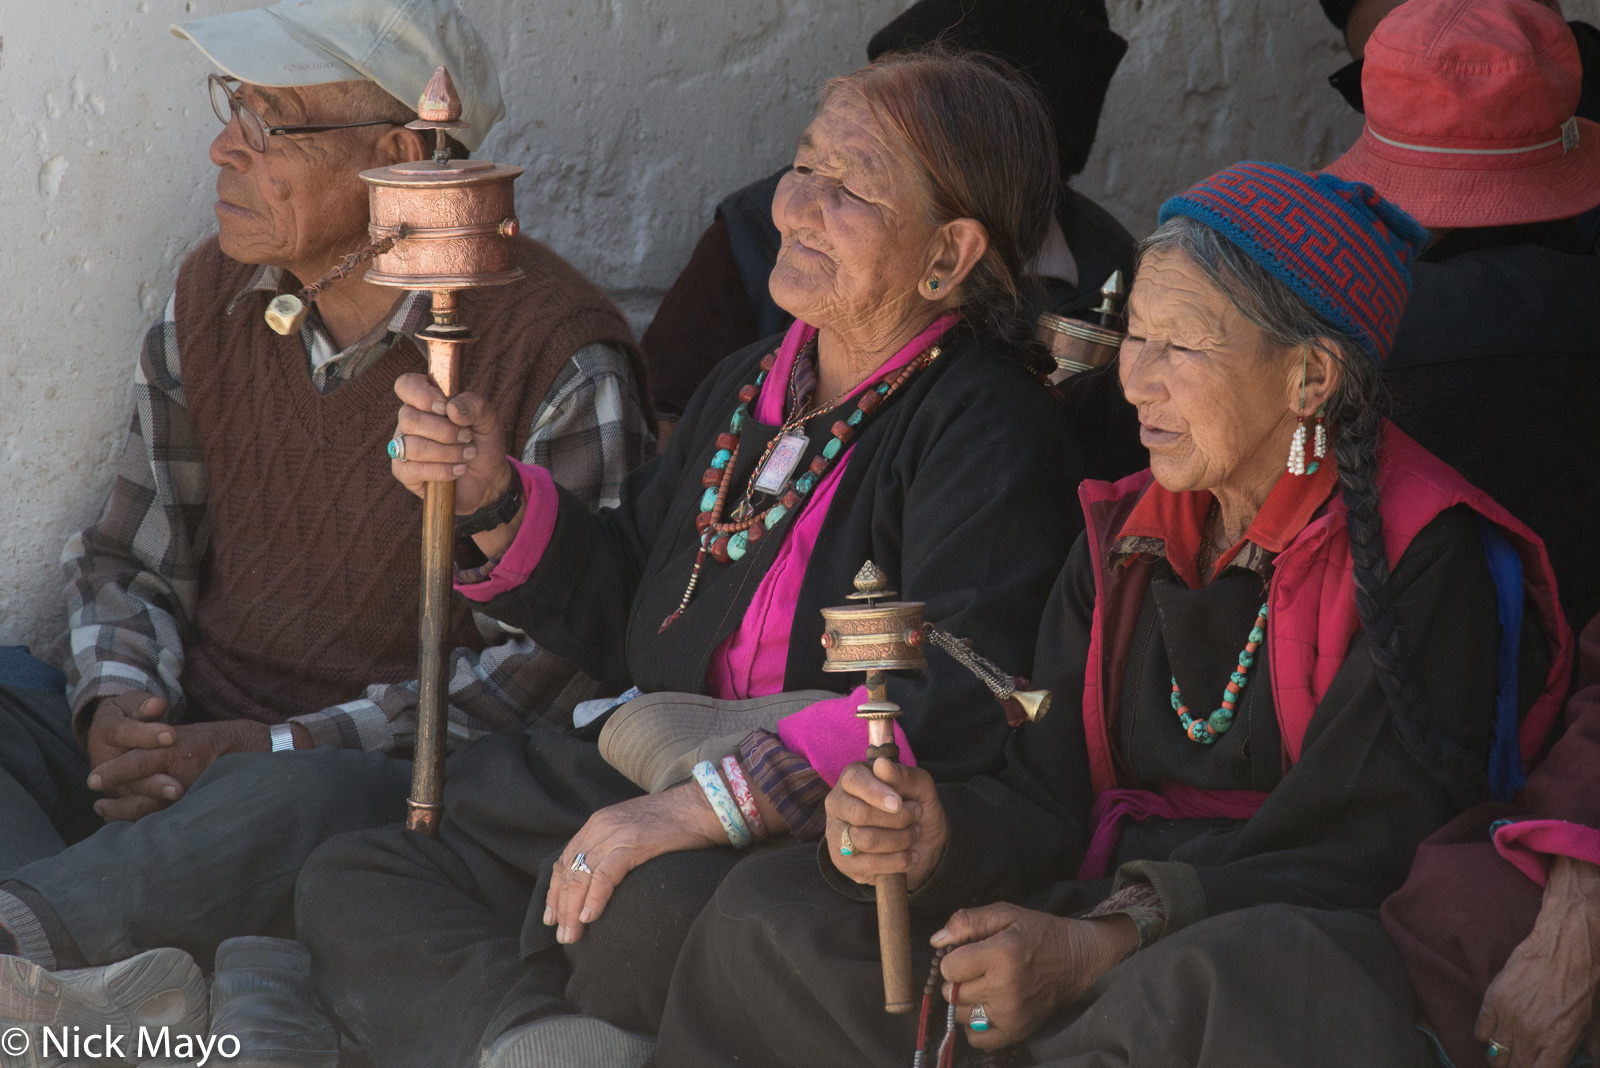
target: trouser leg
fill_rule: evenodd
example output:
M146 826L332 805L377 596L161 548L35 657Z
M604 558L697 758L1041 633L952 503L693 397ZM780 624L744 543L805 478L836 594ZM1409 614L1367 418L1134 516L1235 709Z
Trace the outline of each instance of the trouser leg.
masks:
M540 922L552 865L569 839L596 809L638 795L639 790L600 759L596 745L536 724L529 735L488 735L450 758L440 842L400 829L341 837L320 850L306 867L297 896L298 936L312 949L319 995L382 1068L468 1064L480 1046L506 1030L543 1015L573 1011L564 998L570 968L552 930Z
M826 1065L904 1068L915 1046L916 1013L890 1016L883 1011L883 989L875 906L845 898L826 886L817 871L816 844L798 844L751 855L731 871L692 927L673 974L654 1062L660 1068L705 1068L740 1065L809 1068ZM933 952L927 941L936 925L914 916L912 930L913 976L926 977Z
M575 944L564 948L572 971L566 987L566 999L577 1012L603 1019L628 1031L653 1035L659 1030L675 965L693 924L728 872L743 858L730 848L663 855L638 867L617 886L602 915Z
M92 809L96 795L84 784L89 772L88 759L72 734L70 709L62 693L0 685L0 814L0 877L29 863L58 853L69 844L94 832L102 823Z
M1422 1036L1413 1027L1414 1005L1400 960L1373 914L1270 905L1229 913L1202 921L1129 958L1027 1042L1031 1063L1050 1068L1237 1068L1290 1065L1300 1068L1344 1068L1349 1065L1422 1066L1427 1064Z
M213 763L180 801L135 823L113 823L55 856L29 865L13 874L23 900L46 903L54 921L72 939L86 964L107 964L157 946L177 946L208 962L220 942L235 935L285 933L292 929L293 887L300 868L318 844L341 832L400 820L409 781L409 764L377 753L320 749L300 752L231 754Z
M568 970L557 946L524 961L519 932L535 880L508 867L494 874L492 859L460 842L445 843L399 827L341 835L319 849L304 868L297 893L297 935L313 954L313 975L320 999L380 1068L470 1065L485 1033L496 1019L518 1022L568 1010L561 996Z

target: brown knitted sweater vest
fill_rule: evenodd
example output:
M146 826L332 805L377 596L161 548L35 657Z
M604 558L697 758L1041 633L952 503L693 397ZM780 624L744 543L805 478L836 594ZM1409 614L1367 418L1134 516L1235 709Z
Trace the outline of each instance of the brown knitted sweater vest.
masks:
M316 393L299 336L278 337L262 321L267 294L250 295L226 311L256 269L225 257L214 237L188 257L179 274L175 312L184 396L206 467L212 535L182 679L186 720L248 718L272 723L357 698L368 684L413 679L417 665L421 503L392 477L385 449L399 406L392 387L399 374L427 369L419 347L403 338L381 359L325 396ZM573 353L587 344L605 340L635 351L628 324L604 295L547 247L519 237L517 255L527 277L520 283L461 294L462 320L480 340L466 354L462 388L483 394L496 409L515 449L520 450L545 392ZM459 598L452 619L454 645L480 649L483 642Z

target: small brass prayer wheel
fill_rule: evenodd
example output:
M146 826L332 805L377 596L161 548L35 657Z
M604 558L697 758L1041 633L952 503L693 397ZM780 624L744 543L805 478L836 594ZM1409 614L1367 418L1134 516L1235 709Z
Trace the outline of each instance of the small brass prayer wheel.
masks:
M854 578L855 591L846 598L866 604L822 609L826 629L821 640L825 653L824 672L865 671L868 701L858 706L857 716L868 721L869 747L866 756L870 762L882 757L898 762L899 752L893 731L893 720L901 714L901 707L887 699L885 670L917 670L926 666L921 602L877 601L896 596L883 572L868 560ZM876 893L886 1013L910 1013L915 1002L911 968L909 906L905 873L878 875Z
M821 641L825 653L824 672L911 670L926 668L925 639L922 629L923 603L891 601L879 604L876 599L896 596L895 591L887 590L887 577L869 560L853 580L857 592L847 595L847 600L866 601L865 605L821 609L826 625Z
M1043 312L1038 319L1036 335L1054 357L1058 369L1052 380L1058 382L1071 375L1104 366L1115 359L1126 333L1121 328L1125 295L1122 271L1114 271L1101 290L1102 303L1089 314L1098 316L1100 324Z

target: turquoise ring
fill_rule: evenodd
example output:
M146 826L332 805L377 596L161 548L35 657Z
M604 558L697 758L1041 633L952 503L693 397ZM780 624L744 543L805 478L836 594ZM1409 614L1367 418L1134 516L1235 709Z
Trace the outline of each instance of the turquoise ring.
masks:
M1500 1059L1509 1055L1510 1051L1510 1047L1495 1041L1490 1041L1488 1045L1488 1057L1491 1064L1500 1063Z
M404 462L406 457L405 436L398 432L387 443L386 451L390 459L399 462Z
M847 857L853 856L855 851L851 840L848 824L842 828L840 839L840 846L839 850L841 855Z
M981 1003L973 1006L968 1025L972 1031L981 1033L988 1031L991 1027L991 1023Z

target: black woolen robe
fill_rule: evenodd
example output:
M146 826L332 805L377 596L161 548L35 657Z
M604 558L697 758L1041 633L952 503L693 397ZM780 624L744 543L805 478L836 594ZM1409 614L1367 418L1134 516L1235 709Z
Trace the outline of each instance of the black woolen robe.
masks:
M784 688L850 691L863 680L859 674L824 674L820 608L846 604L855 574L869 558L884 570L901 599L925 602L924 618L974 643L980 653L1018 675L1029 674L1038 621L1059 565L1084 523L1074 492L1086 472L1060 408L1037 380L960 323L941 339L943 353L864 421L804 575L793 623ZM738 628L798 509L734 563L707 562L694 598L682 616L663 632L660 624L679 604L697 553L702 478L744 385L754 382L760 360L780 339L770 338L725 360L694 396L665 452L627 476L619 506L593 514L564 492L551 541L527 583L490 601L484 609L616 689L705 693L707 667L716 648ZM891 674L887 694L906 711L901 721L919 763L944 780L997 770L1007 732L1002 711L982 684L947 656L933 651L924 671ZM743 432L729 497L741 491L776 428L749 420ZM853 402L806 425L812 443L795 470L802 472L830 438L830 426L853 411Z
M1271 692L1272 648L1263 644L1231 730L1209 747L1187 740L1169 703L1174 665L1188 705L1201 714L1216 707L1263 597L1263 576L1237 565L1201 589L1187 590L1164 561L1157 564L1130 650L1113 737L1136 778L1121 785L1153 789L1168 781L1209 789L1271 791L1261 809L1248 821L1203 819L1126 824L1115 859L1193 907L1174 909L1169 932L1212 914L1277 901L1320 908L1375 908L1404 878L1418 844L1458 809L1428 769L1408 754L1392 722L1365 637L1360 634L1309 724L1300 762L1283 770L1277 718ZM1466 508L1443 513L1420 532L1392 573L1395 609L1429 717L1487 764L1493 729L1499 635L1494 593L1475 519ZM1069 877L1036 896L1034 905L1061 915L1089 907L1106 895L1105 884L1075 882L1089 804L1088 775L1062 753L1071 736L1082 737L1081 698L1095 588L1085 543L1076 545L1044 615L1034 681L1057 694L1050 716L1019 731L1011 775L1031 782L1029 794L1051 798L1030 822L1035 835L1002 839L1016 850L989 864L1054 870ZM952 851L917 897L934 913L988 898L959 842L993 853L995 821L1016 811L965 798L950 810ZM1543 655L1533 643L1520 674L1540 679ZM946 786L941 794L954 795L973 787ZM1048 818L1059 833L1042 832ZM1035 729L1049 723L1056 737Z
M1262 576L1238 566L1199 590L1185 590L1162 561L1153 572L1112 735L1137 778L1121 785L1153 788L1162 780L1223 789L1271 790L1259 812L1248 821L1188 820L1129 825L1118 847L1119 877L1151 881L1168 913L1167 938L1108 974L1104 985L1122 992L1085 1014L1083 1001L1035 1035L1035 1055L1052 1064L1122 1063L1074 1056L1072 1026L1090 1020L1110 1052L1154 1045L1208 1047L1193 1063L1347 1063L1369 1044L1400 1064L1415 1055L1404 976L1371 911L1403 881L1418 844L1459 809L1429 770L1410 755L1396 732L1364 637L1358 636L1309 725L1300 761L1284 771L1270 685L1272 647L1264 644L1233 728L1218 745L1204 747L1185 739L1169 700L1173 664L1193 708L1214 708L1260 604ZM744 860L701 915L678 962L655 1062L658 1066L834 1063L901 1066L914 1042L915 1018L884 1015L870 889L840 876L825 845L818 853L824 879L806 878L804 847ZM1089 784L1081 705L1095 587L1085 539L1078 540L1046 608L1036 651L1034 683L1052 690L1056 703L1043 719L1012 732L1000 773L938 786L948 825L948 843L932 878L912 896L914 965L921 976L932 954L924 940L957 909L1006 899L1061 916L1088 910L1112 892L1113 879L1076 880L1088 834ZM1476 521L1467 508L1446 511L1419 534L1392 572L1395 607L1430 719L1487 762L1493 723L1499 629L1492 586ZM1363 989L1330 991L1330 1011L1284 1018L1271 992L1287 973L1323 970ZM1343 1018L1333 1007L1399 1006L1382 1028L1366 1028L1360 1040L1316 1030ZM1261 972L1245 997L1218 977L1250 973L1248 955L1264 953L1283 958ZM1279 932L1240 959L1241 929L1251 930L1256 907L1265 907L1259 932ZM1548 665L1536 636L1527 645L1521 673L1541 680ZM1349 920L1308 923L1293 907L1341 911ZM1146 1002L1168 1007L1172 1033L1163 1029ZM1230 1018L1219 1032L1208 1015L1226 1002ZM745 961L735 973L719 970L717 960ZM1117 1000L1142 989L1148 999Z

